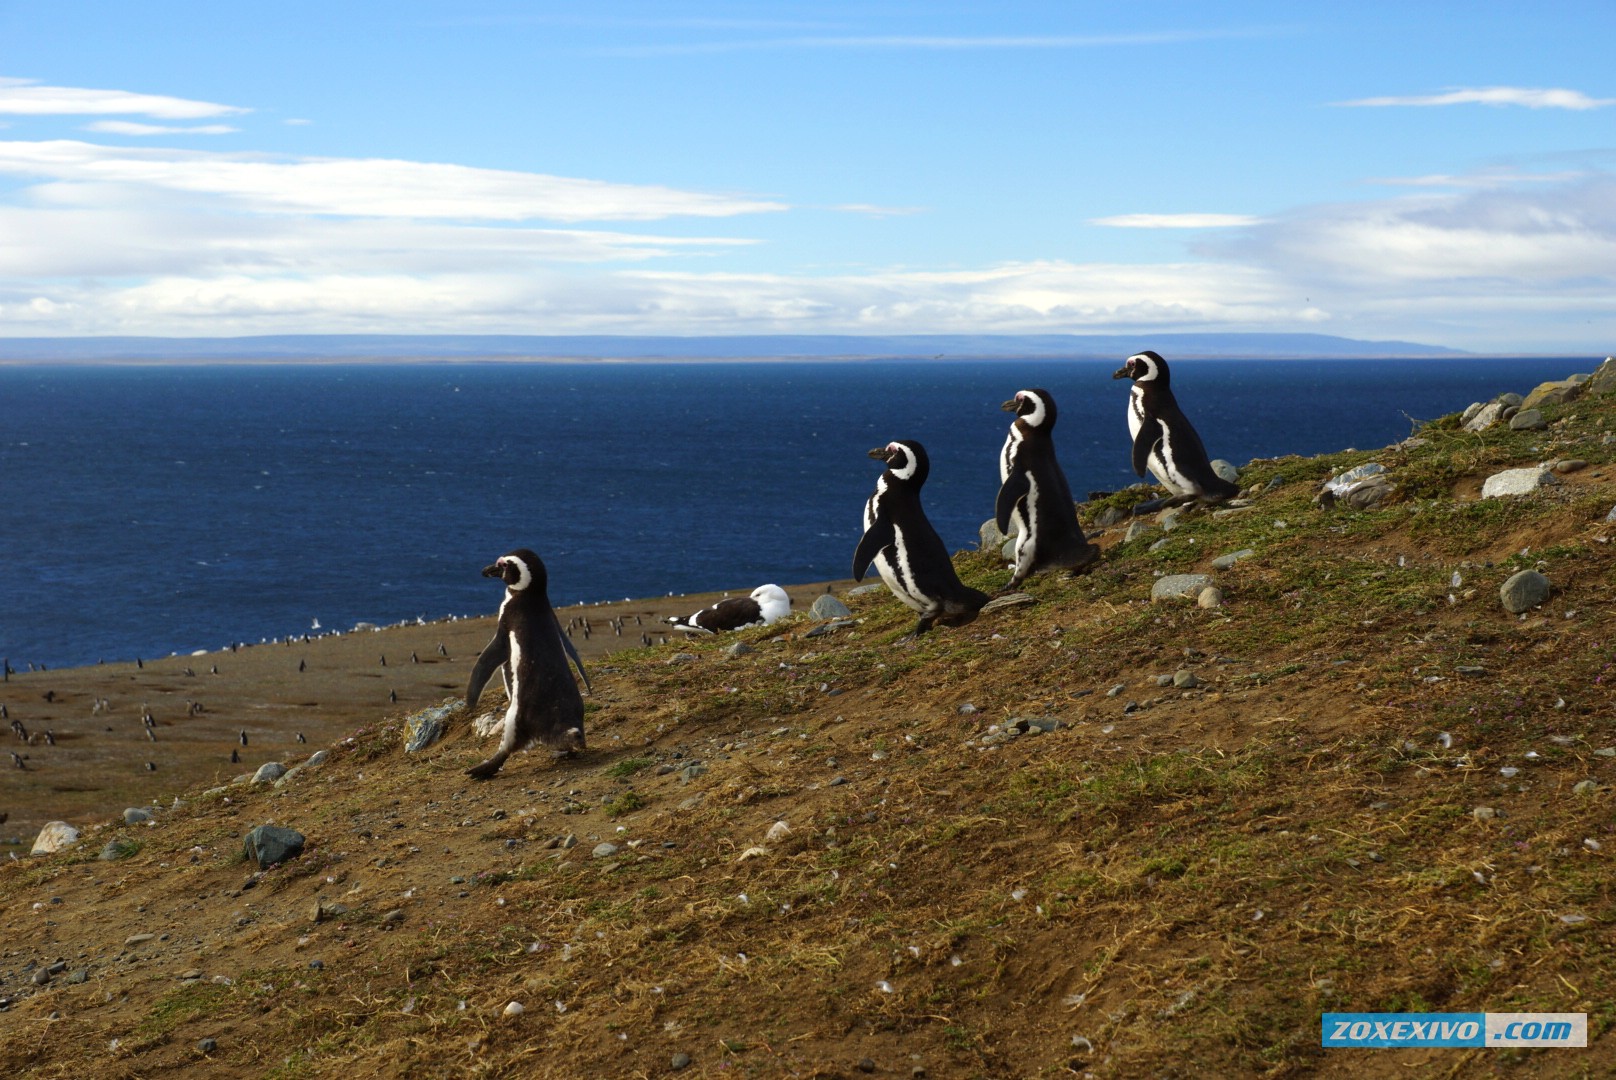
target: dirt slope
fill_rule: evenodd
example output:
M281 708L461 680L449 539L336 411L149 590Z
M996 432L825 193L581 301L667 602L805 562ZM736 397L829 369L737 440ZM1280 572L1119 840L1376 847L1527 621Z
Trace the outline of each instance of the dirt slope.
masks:
M1251 463L1241 482L1260 491L1249 510L1186 515L1174 529L1125 540L1126 521L1100 533L1107 559L1082 579L1033 578L1034 602L908 641L912 618L883 592L849 598L858 623L813 636L813 622L624 651L594 663L588 752L568 760L519 754L493 782L463 776L488 748L459 716L442 742L411 756L400 747L404 716L455 687L463 671L443 664L282 785L193 788L149 825L93 828L71 851L0 868L0 1072L27 1077L580 1076L932 1077L1598 1076L1616 1073L1612 778L1616 763L1616 587L1614 395L1546 409L1549 431L1463 434L1450 417L1400 449ZM1324 1011L1587 1011L1587 1050L1322 1051ZM1399 486L1379 509L1323 509L1312 501L1317 481L1367 460L1385 464ZM1540 495L1477 501L1479 480L1504 467L1568 459L1586 461ZM261 873L241 853L245 830L270 822L308 837L302 856ZM1226 596L1218 608L1149 600L1158 573L1210 573ZM1555 586L1548 603L1519 617L1499 607L1499 584L1520 568L1540 568ZM996 590L1007 572L986 552L957 558L968 583ZM462 667L486 625L449 650ZM116 861L97 856L119 837L137 849ZM1232 568L1211 569L1215 557L1250 549Z

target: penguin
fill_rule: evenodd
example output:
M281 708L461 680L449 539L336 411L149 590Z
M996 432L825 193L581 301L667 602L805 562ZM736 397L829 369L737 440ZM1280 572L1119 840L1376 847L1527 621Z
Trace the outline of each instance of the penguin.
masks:
M1000 532L1008 532L1013 521L1016 527L1014 570L1006 588L1015 590L1031 573L1063 566L1077 573L1100 558L1100 549L1087 540L1077 519L1074 500L1055 455L1052 432L1057 416L1056 404L1047 389L1019 390L1002 408L1016 414L1000 456L1001 487L996 498L995 519Z
M1137 475L1144 476L1147 468L1173 496L1166 502L1169 506L1198 501L1203 504L1223 502L1238 495L1238 487L1214 473L1202 441L1178 405L1170 387L1170 377L1167 362L1155 352L1147 350L1130 356L1122 368L1113 373L1113 379L1132 378L1127 422L1133 440L1132 463Z
M583 705L578 688L568 669L569 655L587 689L590 685L578 655L563 633L547 594L547 572L539 556L527 549L518 549L500 557L481 574L503 580L507 590L499 608L496 632L473 666L465 697L467 712L474 710L482 690L496 669L502 671L509 700L499 747L491 757L466 771L476 780L494 777L511 753L539 741L556 751L584 750Z
M916 441L899 440L868 452L870 457L887 463L863 514L864 532L855 551L852 568L854 580L862 580L872 563L894 596L920 615L911 637L919 637L936 622L955 627L970 623L989 598L986 594L964 585L958 578L945 545L927 519L920 502L920 491L929 473L929 459L923 447Z
M757 625L770 625L788 616L791 611L791 600L783 589L773 584L765 584L753 590L749 597L724 599L687 617L675 616L666 620L673 628L689 634L711 634Z

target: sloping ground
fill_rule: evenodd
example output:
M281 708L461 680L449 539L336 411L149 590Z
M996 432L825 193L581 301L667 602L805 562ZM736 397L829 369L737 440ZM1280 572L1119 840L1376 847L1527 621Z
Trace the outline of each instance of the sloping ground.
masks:
M1616 637L1614 395L1547 409L1549 431L1463 434L1449 417L1401 449L1252 463L1241 481L1264 490L1250 510L1188 516L1174 531L1123 542L1121 526L1102 534L1107 560L1085 578L1034 578L1036 602L906 642L913 619L885 594L852 598L858 625L810 638L810 622L618 654L596 677L587 754L565 761L520 754L490 783L463 777L488 748L460 719L442 744L406 757L399 714L382 714L284 787L195 792L151 827L106 827L69 852L0 869L0 1071L19 1076L655 1076L1201 1077L1208 1076L1601 1076L1616 1073L1616 956L1612 956ZM1321 1050L1324 1011L1586 1011L1587 1050ZM1371 459L1391 469L1399 490L1372 512L1316 506L1315 483ZM1539 495L1477 502L1479 481L1502 467L1570 457L1590 463ZM263 873L243 861L241 834L269 821L308 836L304 855ZM1227 596L1221 608L1148 600L1157 572L1211 572ZM1499 583L1525 567L1542 568L1556 592L1524 617L1500 609ZM987 553L957 559L970 584L997 589L1006 573ZM115 836L140 846L118 862L95 856ZM1212 572L1213 557L1249 547L1252 556Z

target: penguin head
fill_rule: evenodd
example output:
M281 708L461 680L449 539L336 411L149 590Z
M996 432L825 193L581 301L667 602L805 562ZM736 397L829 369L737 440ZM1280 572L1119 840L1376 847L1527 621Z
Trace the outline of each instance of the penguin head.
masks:
M537 585L542 592L546 584L546 573L544 565L538 556L529 549L518 549L500 557L492 564L481 571L484 577L497 577L504 581L511 592L519 592Z
M885 462L888 470L896 479L919 485L924 482L929 472L929 459L922 445L912 440L898 440L889 443L884 447L871 450L868 456Z
M758 603L761 615L766 622L773 622L790 614L791 602L789 595L780 587L774 584L765 584L753 590L749 597Z
M1019 421L1024 419L1029 427L1053 428L1057 413L1053 398L1047 390L1039 389L1025 389L1017 392L1013 399L1002 404L1002 409L1015 412Z
M1161 356L1153 351L1147 350L1129 357L1122 368L1113 373L1113 379L1128 378L1137 383L1153 382L1161 386L1166 386L1169 380L1167 363Z

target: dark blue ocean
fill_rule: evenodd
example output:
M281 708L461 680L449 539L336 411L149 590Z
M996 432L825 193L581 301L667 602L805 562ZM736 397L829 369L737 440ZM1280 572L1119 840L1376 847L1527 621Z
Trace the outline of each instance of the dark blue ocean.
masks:
M925 500L930 517L950 547L968 547L994 506L997 453L1010 418L998 406L1022 387L1047 387L1061 406L1056 443L1075 494L1133 483L1124 410L1128 383L1110 379L1115 362L1007 361L623 363L0 367L0 654L13 664L83 665L304 633L317 618L326 628L493 612L499 594L478 570L512 547L532 547L546 559L556 604L847 577L863 504L881 468L865 452L894 438L920 439L933 459ZM1184 361L1173 367L1175 391L1214 455L1233 460L1383 446L1409 435L1412 423L1597 366L1594 358L1512 360Z

